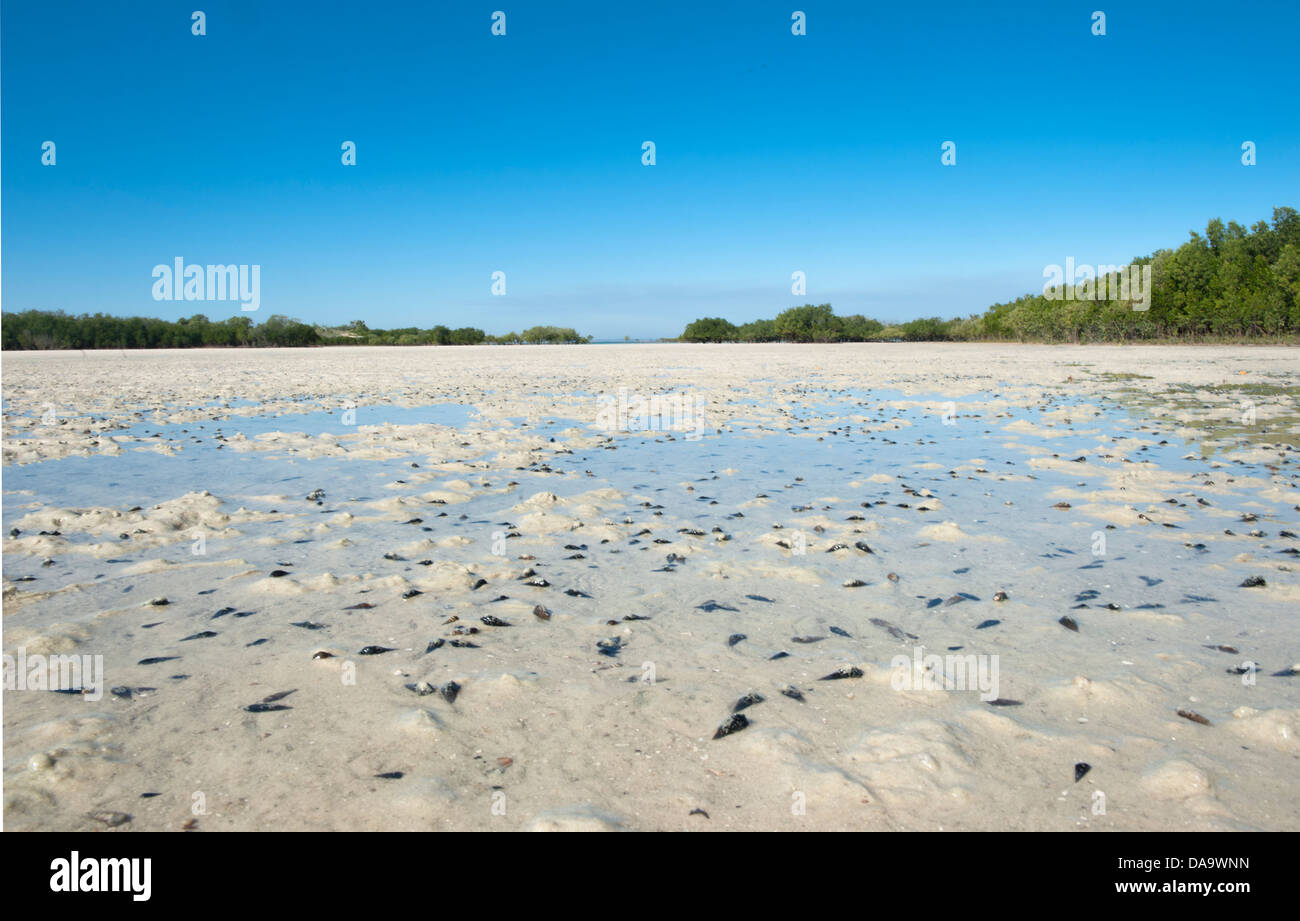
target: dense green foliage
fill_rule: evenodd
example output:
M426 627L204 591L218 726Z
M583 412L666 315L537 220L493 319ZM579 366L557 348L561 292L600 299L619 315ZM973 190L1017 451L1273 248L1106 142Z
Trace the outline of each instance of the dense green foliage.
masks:
M733 324L723 318L702 318L694 321L687 326L681 337L685 340L695 342L709 342L736 341L739 337L739 331Z
M883 329L883 323L860 316L836 317L829 304L794 307L782 312L773 320L757 320L738 327L723 318L704 318L694 321L687 326L680 339L693 342L758 341L832 342L837 341L862 341L872 337Z
M590 336L581 336L575 329L550 326L533 326L518 334L512 332L503 336L495 337L494 341L503 344L523 343L528 344L548 344L585 343L591 340Z
M318 329L322 344L409 345L535 344L586 343L591 338L582 336L575 329L550 326L535 326L518 333L512 332L499 336L488 335L481 329L466 327L454 329L441 325L426 330L413 327L387 330L370 329L363 321L358 320L339 330Z
M310 345L320 341L313 327L279 315L270 316L262 324L254 326L250 317L242 315L215 322L200 314L173 322L152 318L107 316L103 314L72 316L60 312L29 311L3 316L2 341L3 349L92 349L181 348L212 346L288 346Z
M1122 300L1113 275L1103 275L1108 284L1075 285L1057 300L1036 292L989 308L984 314L946 320L935 317L888 325L860 316L836 317L829 304L792 307L771 320L757 320L737 327L723 318L705 318L689 324L679 339L686 341L789 342L999 340L1060 342L1277 338L1293 338L1300 334L1300 216L1294 208L1274 208L1272 223L1260 221L1248 229L1234 222L1210 221L1203 236L1193 231L1185 244L1132 260L1133 265L1151 266L1150 309L1135 310L1132 300Z
M136 317L124 318L100 314L72 316L60 312L28 311L3 316L2 345L5 350L44 349L116 349L219 347L273 347L327 345L386 345L435 344L439 345L577 343L590 341L570 328L539 326L503 336L489 336L481 329L466 327L453 330L441 325L426 330L413 327L389 330L369 329L363 321L354 321L340 330L317 327L275 314L256 326L246 314L214 322L201 314L175 321Z
M858 315L843 317L835 315L830 304L814 305L809 304L784 310L773 320L760 319L738 327L723 318L704 318L689 323L679 340L694 342L830 342L869 341L885 339L930 339L949 338L942 334L943 322L937 319L917 320L900 327L887 327L879 321Z

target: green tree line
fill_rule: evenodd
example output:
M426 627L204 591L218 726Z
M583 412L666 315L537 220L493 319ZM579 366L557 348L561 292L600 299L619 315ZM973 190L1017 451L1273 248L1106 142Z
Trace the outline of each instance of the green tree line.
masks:
M0 345L4 350L189 348L212 347L277 347L331 345L387 345L434 344L438 345L583 343L591 341L570 327L538 326L500 336L487 335L482 329L467 327L452 329L442 325L431 328L371 329L361 320L333 329L308 324L282 315L273 315L256 325L247 314L214 321L201 314L173 321L140 317L117 317L100 314L72 316L62 312L32 311L4 314L0 326Z
M1134 297L1125 298L1117 276L1109 273L1086 284L1062 285L1055 299L1039 292L989 307L984 313L949 319L930 317L892 325L858 315L836 317L830 304L793 306L770 320L762 319L739 325L718 317L700 318L687 325L679 340L694 342L978 341L1095 342L1220 339L1293 338L1300 334L1300 214L1291 207L1274 208L1272 222L1261 220L1248 229L1235 222L1210 221L1203 235L1194 231L1183 245L1131 260L1131 265L1150 267L1150 292L1146 310L1134 309Z

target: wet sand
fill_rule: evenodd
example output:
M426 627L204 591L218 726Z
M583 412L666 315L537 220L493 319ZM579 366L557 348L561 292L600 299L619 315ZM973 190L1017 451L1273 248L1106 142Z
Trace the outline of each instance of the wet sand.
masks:
M1300 623L1297 350L1279 347L1071 347L896 344L707 346L661 345L4 354L4 654L103 656L104 684L95 695L6 690L3 701L6 829L1082 829L1300 829ZM635 430L666 416L676 431Z

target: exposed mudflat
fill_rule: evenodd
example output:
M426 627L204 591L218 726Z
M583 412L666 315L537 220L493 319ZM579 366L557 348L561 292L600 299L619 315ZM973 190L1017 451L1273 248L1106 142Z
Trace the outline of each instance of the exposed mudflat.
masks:
M15 688L4 693L4 824L11 829L1300 829L1300 466L1299 351L1278 347L1068 347L892 344L707 346L667 345L4 354L3 363L3 642L7 679L47 655L102 656L103 672L83 694Z

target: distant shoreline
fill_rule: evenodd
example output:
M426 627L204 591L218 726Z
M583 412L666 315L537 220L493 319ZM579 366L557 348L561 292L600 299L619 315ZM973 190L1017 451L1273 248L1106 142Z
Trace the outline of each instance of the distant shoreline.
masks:
M841 342L693 342L672 339L654 340L615 340L580 343L483 343L472 347L431 344L411 344L401 345L368 343L267 346L206 346L184 347L155 346L88 348L8 348L0 350L0 354L147 352L227 352L238 353L283 350L306 350L364 348L404 350L409 349L445 348L451 350L470 348L487 348L591 346L635 346L732 347L741 349L760 346L807 348L858 346L908 346L925 345L949 347L1019 346L1043 346L1057 348L1165 347L1172 348L1240 346L1300 348L1300 337L1261 337L1245 339L1208 338L1195 340L1159 339L1116 341L1100 341L973 340L922 341L888 340Z

